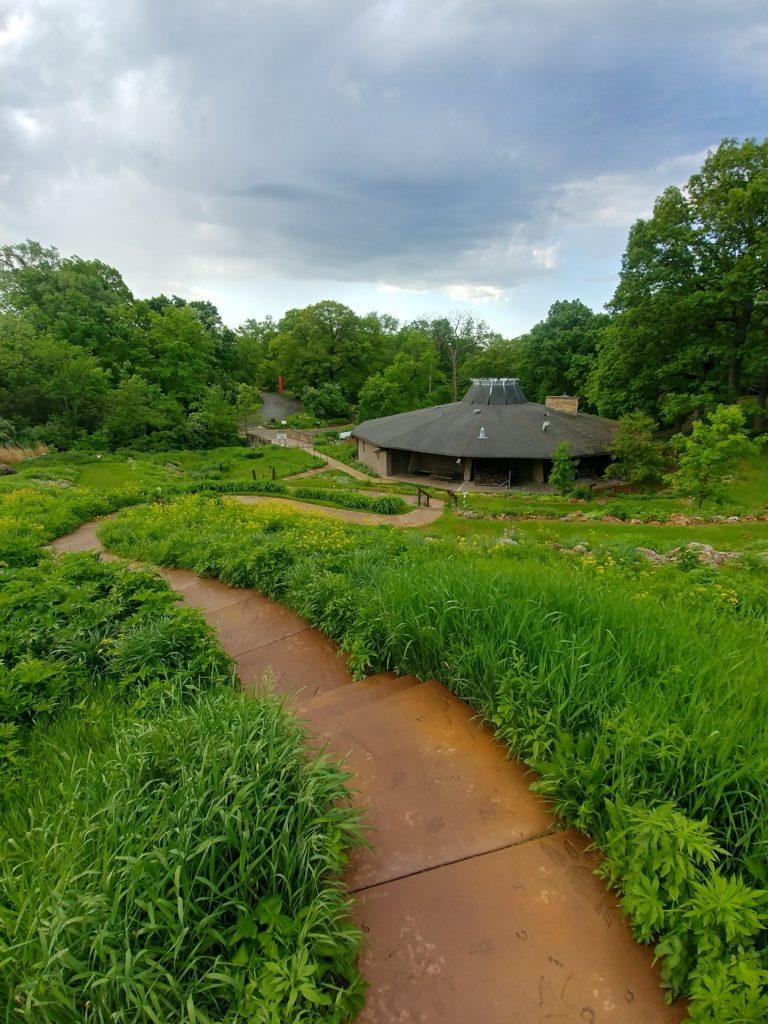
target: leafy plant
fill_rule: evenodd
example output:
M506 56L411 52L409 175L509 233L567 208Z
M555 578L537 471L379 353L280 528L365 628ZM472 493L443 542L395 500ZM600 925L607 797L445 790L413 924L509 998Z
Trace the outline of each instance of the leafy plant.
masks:
M728 587L697 569L682 574L674 564L655 570L636 557L556 552L533 543L504 544L495 539L437 540L385 529L370 530L263 505L250 508L188 496L167 505L126 511L101 529L106 544L127 555L158 560L172 553L175 563L263 590L292 606L338 641L358 674L386 669L441 680L492 722L513 751L540 773L537 788L552 800L566 820L584 829L603 847L639 934L658 945L671 991L694 993L702 1008L716 1004L720 1022L758 1016L752 985L760 991L764 939L762 888L767 886L768 796L765 791L764 670L757 652L767 646L763 577L735 570ZM736 964L721 976L700 936L715 930L724 962ZM736 915L715 923L705 908L720 891ZM747 578L754 589L749 616L737 608ZM717 877L738 888L717 889ZM683 916L694 909L704 923Z
M34 754L9 795L0 835L0 995L13 1019L43 1022L170 1020L210 1021L289 1020L340 1024L361 1007L362 984L355 965L361 935L348 919L348 901L338 880L349 845L360 841L355 814L350 808L342 774L332 763L308 757L300 727L275 700L248 700L231 691L217 691L148 719L116 718L86 732L90 745L77 740L81 727L70 715L34 739Z
M572 493L575 474L573 461L570 454L570 442L564 440L554 448L551 471L547 480L554 491L563 496Z
M727 496L726 477L733 472L739 461L755 451L755 444L747 439L743 424L743 413L739 406L718 406L706 422L699 420L695 422L690 437L679 434L672 440L679 454L679 463L677 471L666 478L676 492L693 498L700 509L705 500L720 502Z
M661 482L664 469L664 455L661 447L654 437L654 432L659 428L651 417L638 411L626 414L619 419L619 425L611 448L612 460L608 473L640 489L650 489Z

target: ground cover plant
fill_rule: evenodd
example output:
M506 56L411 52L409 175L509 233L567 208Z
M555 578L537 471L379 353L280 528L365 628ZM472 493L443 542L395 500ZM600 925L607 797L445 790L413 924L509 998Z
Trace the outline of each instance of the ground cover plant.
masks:
M313 441L313 445L316 451L335 459L372 477L376 477L378 475L366 465L357 459L357 444L351 444L339 439L337 432L330 431L316 435Z
M65 491L53 488L15 483L0 489L0 564L14 566L37 563L42 545L55 538L74 529L87 520L113 512L122 507L142 501L146 497L139 488L97 491L75 488Z
M96 451L73 451L51 454L28 460L19 467L14 479L28 481L42 480L47 482L58 481L96 490L129 487L153 488L206 481L244 484L255 479L261 481L284 477L318 467L322 463L301 449L272 446L262 446L255 448L239 447L214 449L203 451L176 450L157 453L104 453Z
M133 571L122 565L104 564L91 554L70 554L57 559L45 558L36 564L0 570L0 628L3 638L0 647L0 719L3 728L0 760L15 762L24 746L23 735L40 722L78 701L121 700L140 706L157 699L158 692L166 688L183 693L188 684L194 688L218 681L232 681L231 664L216 645L202 617L192 609L175 607L176 597L164 581L150 572Z
M450 510L428 528L428 533L436 538L470 539L481 538L491 542L502 537L504 532L518 539L549 545L559 544L573 546L583 542L593 547L604 546L619 549L644 547L664 552L693 540L714 545L717 549L743 552L758 548L768 540L768 521L741 521L737 523L707 522L691 525L668 523L622 521L615 517L609 522L585 519L549 518L539 519L532 517L505 519L470 519L454 514Z
M27 486L33 492L44 495L49 488L74 489L66 498L52 497L47 501L50 507L82 504L85 492L93 495L93 514L71 520L71 529L84 519L111 511L127 503L187 493L206 492L216 493L282 495L311 503L389 515L405 513L409 507L397 494L361 494L351 477L341 483L335 478L286 483L279 480L316 467L321 463L300 449L284 449L276 445L249 449L224 449L201 452L168 452L153 456L98 455L93 453L71 452L30 460L17 475L0 481L0 494ZM111 502L99 501L96 494L111 494ZM48 539L63 531L58 529L49 534ZM406 494L414 489L405 486Z
M499 536L474 542L407 535L382 527L367 530L266 507L244 508L196 496L162 506L128 510L101 530L106 544L125 554L195 569L239 585L255 586L294 607L343 645L359 673L386 669L440 679L491 721L511 749L538 771L537 788L553 801L565 820L587 831L606 853L604 873L619 890L639 938L656 943L669 993L692 995L691 1019L711 1022L760 1021L768 1014L766 944L767 831L765 651L768 647L764 565L746 558L729 578L688 558L656 568L633 557L573 555L530 542L512 543Z
M85 553L55 556L41 547L51 537L141 494L17 487L0 493L0 1000L6 1019L48 1024L91 1022L324 1022L342 1024L361 1006L361 981L355 965L361 935L350 923L348 899L338 879L349 847L360 839L339 767L309 753L297 722L273 698L247 699L237 691L232 665L198 611L176 606L176 596L160 577Z
M339 770L319 760L309 761L299 725L272 698L253 702L229 690L202 692L185 707L170 690L153 716L111 716L107 710L88 728L69 714L33 737L28 765L9 793L0 830L0 925L0 991L9 1019L59 1023L143 1021L254 1022L340 1022L349 1019L361 1005L359 976L354 968L360 937L348 921L348 902L336 877L357 834Z

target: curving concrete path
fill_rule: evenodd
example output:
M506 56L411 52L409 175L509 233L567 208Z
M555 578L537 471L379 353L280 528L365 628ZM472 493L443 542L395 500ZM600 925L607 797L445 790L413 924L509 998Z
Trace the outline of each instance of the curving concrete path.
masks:
M685 1006L666 1007L650 950L636 945L613 897L593 874L597 859L584 836L561 825L542 799L528 791L529 774L455 696L440 684L385 673L354 684L334 644L294 613L252 590L237 589L183 570L159 570L186 603L201 609L238 665L241 681L252 691L264 685L264 672L269 672L277 689L295 708L319 742L347 760L374 848L355 851L346 880L359 899L356 914L367 938L360 968L370 985L360 1024L673 1024L685 1018ZM59 551L101 550L95 521L54 543Z
M324 453L311 448L309 453L320 459L324 459L327 464L325 468L331 468L342 471L346 474L356 479L369 482L377 477L372 477L353 467Z
M225 500L237 501L244 504L271 503L293 508L304 513L317 514L347 522L364 525L386 525L402 527L418 527L432 524L442 513L444 505L442 501L433 498L430 508L416 507L409 512L398 515L387 515L312 504L288 498L251 495L224 495Z

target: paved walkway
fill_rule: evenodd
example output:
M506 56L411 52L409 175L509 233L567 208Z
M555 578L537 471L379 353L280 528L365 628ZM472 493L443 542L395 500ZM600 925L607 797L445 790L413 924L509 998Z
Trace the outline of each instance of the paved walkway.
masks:
M362 525L386 525L404 527L417 527L429 525L439 518L443 510L443 502L433 499L429 508L417 507L406 513L398 515L388 515L336 508L331 506L315 505L293 499L251 495L226 495L225 500L235 501L245 504L256 504L267 503L287 506L305 513L320 515Z
M614 899L592 872L597 860L583 836L555 820L544 801L528 791L529 774L519 762L507 760L504 749L461 701L439 684L385 673L354 684L334 645L299 616L254 591L236 589L184 570L159 570L187 604L201 609L238 665L242 684L255 691L269 670L277 690L296 708L320 743L347 760L374 848L356 851L347 871L347 882L360 899L356 914L366 936L361 968L369 983L366 1005L358 1019L361 1024L672 1024L685 1017L685 1007L665 1007L651 951L635 944ZM90 523L55 543L58 550L98 550L97 523Z
M342 471L356 479L367 481L377 479L347 464L313 448L298 439L289 436L279 442L284 447L300 447L309 454L328 463L323 469L331 468ZM266 440L271 440L277 444L277 435L284 432L263 428L258 428L254 432Z
M369 482L373 479L377 479L339 460L335 459L323 452L318 451L313 448L308 451L318 458L325 460L327 464L326 468L330 468L342 471L355 479Z

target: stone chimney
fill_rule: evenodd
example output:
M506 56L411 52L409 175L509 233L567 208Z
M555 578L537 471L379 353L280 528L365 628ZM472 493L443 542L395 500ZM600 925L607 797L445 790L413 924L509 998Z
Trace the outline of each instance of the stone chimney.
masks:
M574 415L578 414L579 398L577 397L563 395L561 396L548 396L545 401L545 405L552 410L568 414Z

